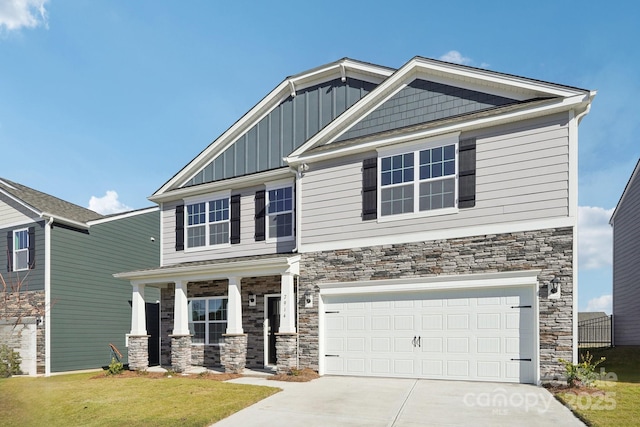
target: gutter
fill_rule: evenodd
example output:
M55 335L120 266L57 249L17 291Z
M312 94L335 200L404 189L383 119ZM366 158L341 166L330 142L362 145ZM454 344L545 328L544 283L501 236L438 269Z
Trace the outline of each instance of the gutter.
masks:
M67 225L83 230L88 230L90 226L86 223L80 222L51 214L46 212L40 212L40 218L46 219Z

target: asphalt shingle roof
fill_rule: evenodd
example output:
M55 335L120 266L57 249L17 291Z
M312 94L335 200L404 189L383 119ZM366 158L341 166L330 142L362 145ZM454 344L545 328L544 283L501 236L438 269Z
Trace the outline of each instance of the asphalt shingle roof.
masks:
M20 200L37 211L46 213L73 221L84 223L88 221L103 218L104 216L98 213L83 207L74 204L15 182L0 177L0 190L1 190Z

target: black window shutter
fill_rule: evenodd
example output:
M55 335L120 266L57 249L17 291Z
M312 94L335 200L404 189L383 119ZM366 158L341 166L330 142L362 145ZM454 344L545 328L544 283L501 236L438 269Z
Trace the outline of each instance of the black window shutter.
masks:
M476 200L476 141L473 137L472 139L461 140L459 143L459 170L458 207L462 209L474 207Z
M180 251L184 250L184 205L176 205L175 216L176 220L175 229L175 250Z
M265 241L265 190L260 190L255 193L255 241Z
M240 243L240 207L241 195L235 195L231 197L231 206L230 231L230 244L236 244Z
M35 237L35 227L29 227L28 232L28 263L29 269L33 269L35 266L35 246L36 242Z
M9 231L8 233L7 231L7 271L12 273L13 269L13 231Z
M362 220L373 220L377 218L377 158L370 158L363 161L362 190Z

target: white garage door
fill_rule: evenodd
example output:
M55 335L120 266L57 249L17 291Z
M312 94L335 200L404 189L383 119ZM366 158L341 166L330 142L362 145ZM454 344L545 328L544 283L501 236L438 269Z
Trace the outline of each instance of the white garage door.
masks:
M534 326L533 291L531 287L506 287L501 288L395 293L324 296L324 359L325 373L335 375L380 376L534 383Z

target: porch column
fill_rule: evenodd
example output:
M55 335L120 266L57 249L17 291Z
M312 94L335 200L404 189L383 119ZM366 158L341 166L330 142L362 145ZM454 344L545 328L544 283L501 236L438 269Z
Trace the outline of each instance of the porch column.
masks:
M172 369L178 372L183 372L187 370L191 364L191 337L188 325L188 311L187 288L187 283L181 280L175 280L174 311L174 327L171 337L171 361Z
M241 285L241 277L228 277L228 295L227 318L227 325L226 334L243 334L242 317Z
M131 330L128 339L128 362L130 370L146 370L148 367L148 337L146 327L146 319L144 293L145 284L132 284L133 289L132 296L132 307Z
M144 293L145 284L132 284L133 289L132 298L132 311L131 330L130 335L140 336L141 335L147 335Z
M175 281L175 291L174 314L174 326L172 334L175 335L190 335L188 324L188 312L187 289L187 284L180 280Z
M246 365L247 341L247 335L243 332L242 321L241 277L228 277L227 327L226 332L223 336L224 344L220 347L221 355L221 362L226 372L231 373L242 373Z
M289 273L281 274L281 299L280 324L279 333L296 333L295 320L295 310L296 304L294 290L294 274Z

